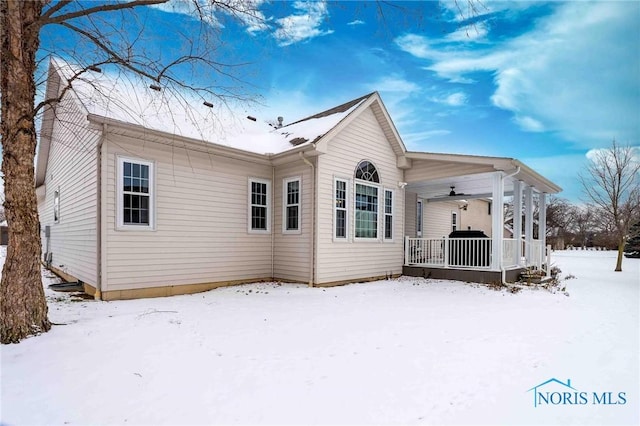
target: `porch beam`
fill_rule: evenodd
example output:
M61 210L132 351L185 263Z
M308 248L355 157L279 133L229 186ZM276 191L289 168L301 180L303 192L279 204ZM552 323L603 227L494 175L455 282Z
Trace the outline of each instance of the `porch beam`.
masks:
M513 238L517 240L515 255L516 259L515 260L517 265L520 265L523 254L522 249L522 209L523 205L522 201L522 183L520 180L514 179L513 184L514 191L513 192L514 201L513 210Z
M525 197L525 255L528 263L531 259L531 244L533 240L533 189L531 186L527 185L524 190Z
M503 241L504 213L503 207L504 201L504 178L502 172L495 172L492 177L492 206L491 204L492 222L491 269L496 271L501 270L503 246L502 241Z
M464 200L477 199L488 198L493 196L492 191L491 193L487 192L487 193L472 194L468 194L451 196L443 196L427 198L426 200L431 203L438 202L443 202ZM512 195L512 192L508 191L504 192L504 196L508 196Z

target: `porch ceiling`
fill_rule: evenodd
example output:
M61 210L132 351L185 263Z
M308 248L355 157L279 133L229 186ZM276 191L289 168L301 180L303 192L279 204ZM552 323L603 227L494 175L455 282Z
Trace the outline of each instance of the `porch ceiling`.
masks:
M426 199L432 202L441 201L449 201L463 199L485 198L491 197L492 187L492 172L435 179L424 181L408 183L406 187L408 191L417 193L421 198ZM505 181L505 195L511 195L513 191L513 183L510 178ZM454 190L457 195L453 197L449 195L452 186L455 186Z

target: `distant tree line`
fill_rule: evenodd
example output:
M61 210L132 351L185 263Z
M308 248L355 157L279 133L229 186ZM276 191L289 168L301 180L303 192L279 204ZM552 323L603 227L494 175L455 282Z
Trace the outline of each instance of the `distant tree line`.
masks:
M555 250L562 250L568 247L598 247L613 250L618 249L618 237L613 225L601 211L599 207L591 204L575 204L561 197L552 196L547 200L546 215L546 242ZM513 200L505 203L505 222L510 229L513 223ZM533 237L537 240L539 236L538 219L538 203L534 198L534 212ZM640 231L640 215L631 222L639 225L631 229L628 240L632 237L631 233L635 230Z
M552 196L547 206L547 243L551 245L553 249L564 249L569 246L578 247L600 247L612 250L618 250L619 240L616 227L601 210L601 208L592 204L584 204L580 205L574 204L565 199ZM629 231L626 240L628 244L634 235L640 231L640 215L631 220L635 224ZM625 252L630 251L625 245Z

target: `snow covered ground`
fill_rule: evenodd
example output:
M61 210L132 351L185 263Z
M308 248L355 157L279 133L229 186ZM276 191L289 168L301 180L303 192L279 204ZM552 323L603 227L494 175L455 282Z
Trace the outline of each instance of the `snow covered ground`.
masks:
M10 425L37 424L404 424L639 424L639 317L640 259L625 259L623 273L613 273L615 252L569 251L553 253L553 262L562 269L562 275L577 277L565 281L568 293L526 289L516 294L459 282L408 278L314 290L301 285L253 284L176 297L113 302L73 301L68 295L47 290L50 319L57 324L49 333L1 348L1 402L0 423ZM578 392L585 392L588 404L534 404L534 392L528 390L552 378L570 384ZM626 404L593 404L593 394L612 393L611 402L621 402L620 391ZM568 390L554 381L546 386L548 392Z

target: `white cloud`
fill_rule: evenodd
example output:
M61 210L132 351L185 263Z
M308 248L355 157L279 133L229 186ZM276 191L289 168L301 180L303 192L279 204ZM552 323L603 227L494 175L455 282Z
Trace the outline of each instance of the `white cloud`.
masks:
M468 98L466 94L462 92L457 92L441 97L434 97L430 98L431 101L442 104L456 107L461 106L466 104Z
M512 0L508 1L502 0L442 0L438 3L444 14L444 18L454 22L460 22L475 18L481 18L489 14L505 11L506 12L516 12L520 10L526 9L534 5L539 4L539 2L518 0Z
M516 115L514 118L514 122L520 126L524 130L532 132L542 132L545 130L543 124L537 120L531 117L527 116Z
M424 150L426 149L433 150L435 146L431 142L427 148L424 144L427 140L431 140L451 134L451 131L446 129L436 129L432 130L417 132L406 132L402 133L403 141L409 150Z
M323 1L319 2L305 1L296 1L293 6L299 13L275 20L279 27L274 34L282 46L290 45L299 42L320 36L332 34L334 30L324 30L320 28L328 16L327 4Z
M447 41L460 42L477 42L481 41L487 37L488 31L487 26L485 22L480 22L475 24L463 26L454 32L447 35L445 38Z
M348 23L346 24L350 26L364 25L365 23L364 21L357 19Z
M595 146L612 139L636 141L640 138L638 123L638 107L640 100L638 77L640 57L637 53L637 41L640 34L636 19L640 11L640 2L569 2L557 6L553 14L538 20L534 29L504 43L479 49L462 48L458 42L453 50L447 41L430 41L421 36L408 34L395 40L399 47L417 57L432 61L425 67L452 82L469 82L468 73L480 71L493 73L496 89L491 99L495 106L514 112L514 121L527 131L540 131L544 129L558 132L564 137L587 147Z
M150 6L165 12L183 14L206 22L215 27L224 27L217 15L224 14L231 16L244 24L248 32L252 33L267 30L269 21L259 9L264 4L265 0L225 0L217 2L213 2L209 0L170 0L172 1Z
M395 39L395 43L404 51L418 58L427 59L432 59L441 56L438 51L431 48L429 41L426 37L414 34L406 34Z

